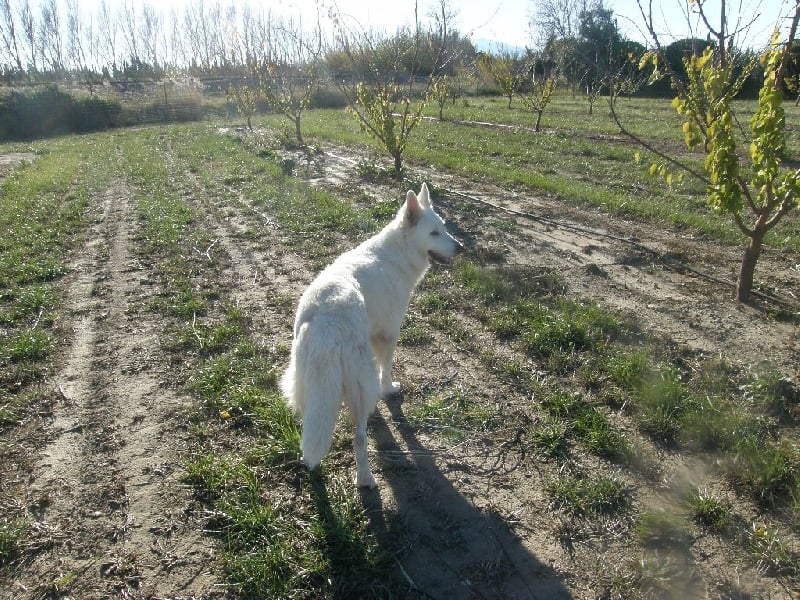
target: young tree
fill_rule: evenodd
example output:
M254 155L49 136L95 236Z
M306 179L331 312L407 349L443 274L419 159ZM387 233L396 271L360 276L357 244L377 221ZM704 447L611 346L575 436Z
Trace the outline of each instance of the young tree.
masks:
M228 100L236 105L238 111L246 120L248 129L252 132L252 119L258 109L258 106L261 100L261 87L257 84L251 85L246 80L238 83L232 83L228 89Z
M454 96L453 85L451 78L447 75L443 75L435 79L431 88L431 98L435 101L439 108L439 121L444 120L444 116L443 113L445 105L452 96Z
M320 74L320 64L323 52L323 42L321 26L318 19L313 29L305 30L301 21L290 19L284 20L271 20L268 25L263 58L257 68L261 82L260 91L270 108L276 112L285 116L292 124L297 142L301 147L305 146L301 126L302 115L310 106L313 94L319 86Z
M527 109L535 113L537 117L534 131L539 132L541 127L541 120L544 112L550 103L556 84L556 73L551 71L536 79L531 83L530 88L521 93L523 103Z
M580 13L579 38L577 44L577 56L584 86L589 104L589 114L592 115L594 105L602 93L609 90L609 82L613 76L627 60L623 39L613 15L613 11L604 7L601 1L592 8L584 10Z
M520 57L517 53L502 49L496 54L482 54L478 57L477 66L482 75L495 83L502 95L508 98L508 108L511 108L513 97L519 90L522 83L528 75L529 67Z
M390 40L381 40L377 35L358 28L350 28L341 14L332 14L339 44L337 60L346 64L346 71L359 77L338 77L337 84L349 103L349 109L363 131L378 141L393 159L395 178L400 182L403 177L403 157L413 131L420 121L438 72L447 62L447 42L449 38L449 13L446 0L442 0L440 4L442 18L438 21L438 31L423 31L418 20L413 31L401 30ZM424 83L415 95L417 79L424 76Z
M659 151L630 133L622 124L612 105L612 113L623 131L656 154L667 164L688 171L706 183L708 204L715 211L729 214L747 241L740 266L736 291L736 299L746 303L751 297L755 270L765 237L797 204L797 197L800 192L800 169L784 166L782 159L785 148L784 81L800 18L800 3L796 3L786 41L781 45L777 30L770 46L761 57L764 79L759 94L756 111L750 121L749 165L743 166L746 154L740 151L740 133L734 100L749 72L746 67L736 75L736 50L727 27L727 17L723 0L719 27L713 27L707 18L705 5L699 2L694 4L716 43L684 59L686 79L680 78L665 57L651 20L647 24L657 49L647 55L645 61L654 67L654 76L666 75L677 92L673 106L682 119L685 142L689 148L703 147L706 155L702 172L687 167L674 157ZM640 3L643 16L649 18Z

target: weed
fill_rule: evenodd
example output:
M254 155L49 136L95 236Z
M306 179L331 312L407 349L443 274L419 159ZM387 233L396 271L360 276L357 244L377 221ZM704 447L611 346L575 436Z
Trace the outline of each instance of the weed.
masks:
M781 420L789 420L797 406L800 405L800 392L794 385L790 379L771 369L761 369L756 371L750 381L742 386L742 390L746 399L758 409Z
M624 389L629 391L640 389L652 368L649 354L643 350L630 348L619 350L612 353L607 359L603 369L612 381Z
M413 403L406 411L406 416L410 425L416 428L430 430L438 430L443 437L453 443L461 441L470 433L474 432L491 430L498 425L498 416L483 403L472 400L466 393L458 392L443 394L435 391L430 393L420 402Z
M753 426L757 424L743 411L742 407L724 397L708 396L693 406L691 411L687 412L682 418L682 437L686 443L702 451L713 452L721 451L725 452L733 450L741 438L749 432L755 432Z
M547 415L530 429L528 437L532 446L545 456L552 457L565 457L567 449L567 428L565 422L561 419Z
M401 330L399 341L402 345L411 347L414 346L424 346L430 343L433 339L426 327L406 322Z
M0 522L0 566L7 564L16 557L19 551L20 542L27 528L25 522L21 520L8 520L4 517Z
M563 474L547 485L546 489L555 508L576 516L586 516L600 514L613 514L624 508L627 504L627 487L618 476L598 475L594 477L585 477L568 474Z
M513 293L513 286L496 270L483 269L468 261L464 261L460 263L459 275L459 279L469 291L479 297L482 301L486 302L510 299Z
M727 528L731 521L732 517L730 504L718 498L708 490L703 488L696 488L691 491L687 500L690 512L696 522L705 527L714 531L721 532Z
M597 455L619 462L631 462L635 456L629 441L612 427L602 412L596 407L586 402L581 394L576 393L570 394L558 391L543 397L542 406L552 417L557 418L568 424L569 429L587 450Z
M42 360L46 358L50 352L53 346L53 341L50 335L46 332L40 329L22 331L0 342L0 364L7 361L13 363L30 362L34 362Z
M756 502L761 506L770 507L781 501L790 499L797 491L800 472L800 458L796 447L787 442L775 443L761 437L747 436L737 444L735 455L730 463L728 475L733 482L749 491Z
M656 440L662 443L671 444L677 441L682 427L682 418L691 399L687 389L683 385L676 370L672 368L664 368L642 382L637 393L634 397L634 403L639 414L639 420L642 430L649 434Z
M774 575L797 576L800 572L800 556L780 534L777 530L764 525L753 524L749 537L748 548L751 555L760 568Z

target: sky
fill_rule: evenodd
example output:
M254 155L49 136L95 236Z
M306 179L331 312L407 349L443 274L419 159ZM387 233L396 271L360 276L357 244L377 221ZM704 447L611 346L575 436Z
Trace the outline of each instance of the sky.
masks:
M535 46L535 39L529 25L536 0L451 0L450 5L457 8L456 26L459 31L473 40L492 40L508 46ZM399 26L413 24L415 0L386 0L375 2L360 0L335 0L342 14L353 16L359 23L392 32ZM759 17L738 46L760 48L768 43L772 31L780 16L789 14L794 8L795 0L728 0L729 10L749 18L758 13ZM705 29L693 18L693 28L688 27L683 7L687 6L687 0L653 0L653 17L666 43L689 36L692 29L703 34L698 37L705 37ZM643 22L636 0L605 0L604 5L614 11L619 28L628 39L645 43ZM418 0L421 20L437 4L436 0ZM285 6L307 2L313 6L312 0L279 0L278 4ZM705 0L708 7L720 4L715 0Z

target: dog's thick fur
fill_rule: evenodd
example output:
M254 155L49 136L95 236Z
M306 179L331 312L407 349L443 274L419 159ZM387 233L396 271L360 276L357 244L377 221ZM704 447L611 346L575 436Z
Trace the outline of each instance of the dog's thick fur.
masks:
M289 366L281 381L281 386L289 404L302 418L301 444L304 464L313 469L329 451L341 403L348 407L355 430L354 446L357 472L356 482L358 486L376 487L368 460L366 429L368 419L381 395L387 396L399 391L399 386L391 378L392 361L401 326L413 291L433 260L450 258L462 249L462 245L445 231L444 221L433 211L427 186L423 182L419 196L409 189L405 202L393 220L382 231L340 257L317 276L301 297L294 326L294 337Z

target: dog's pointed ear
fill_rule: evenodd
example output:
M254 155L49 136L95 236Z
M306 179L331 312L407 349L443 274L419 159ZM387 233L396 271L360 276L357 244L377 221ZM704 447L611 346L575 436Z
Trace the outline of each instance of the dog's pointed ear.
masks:
M419 214L422 209L420 202L416 194L411 189L407 192L404 210L405 208L405 219L406 223L412 226L416 224L419 219Z
M430 208L431 204L429 192L426 182L423 182L420 189L419 198L420 203L423 207Z

